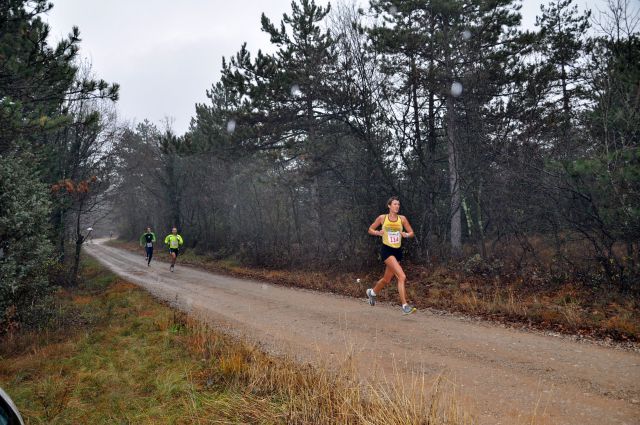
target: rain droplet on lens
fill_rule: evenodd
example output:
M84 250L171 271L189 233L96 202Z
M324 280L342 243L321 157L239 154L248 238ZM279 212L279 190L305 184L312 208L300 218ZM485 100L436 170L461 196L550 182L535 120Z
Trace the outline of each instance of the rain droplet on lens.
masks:
M299 86L296 84L295 84L291 86L291 95L297 97L301 95L302 93Z
M227 123L227 132L229 133L233 133L235 130L236 126L236 122L234 119L230 119Z
M463 90L463 87L461 83L456 81L457 82L453 82L451 86L451 92L452 96L457 97L461 95Z
M464 40L468 40L470 39L472 35L470 31L467 29L466 29L462 32L462 36Z

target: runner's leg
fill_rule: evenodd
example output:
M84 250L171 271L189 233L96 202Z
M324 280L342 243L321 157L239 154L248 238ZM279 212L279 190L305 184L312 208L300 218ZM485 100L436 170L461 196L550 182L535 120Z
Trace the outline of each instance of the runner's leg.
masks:
M406 276L400 264L394 256L389 256L385 261L386 266L387 264L387 269L390 269L392 273L396 276L398 283L397 282L400 299L402 304L407 304L406 292L405 287Z
M378 295L387 284L389 284L394 275L394 273L392 269L387 265L383 276L376 284L373 290L376 295Z

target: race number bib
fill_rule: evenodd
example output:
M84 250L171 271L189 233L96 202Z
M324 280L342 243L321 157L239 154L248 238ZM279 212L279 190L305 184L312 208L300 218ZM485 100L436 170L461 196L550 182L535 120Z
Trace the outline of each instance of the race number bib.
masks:
M170 248L177 249L179 245L179 242L177 241L171 241L170 244Z
M388 240L389 244L396 244L400 243L401 239L401 233L398 231L389 231L387 232Z
M152 242L148 242L147 244L146 242L146 247L153 247L153 243Z

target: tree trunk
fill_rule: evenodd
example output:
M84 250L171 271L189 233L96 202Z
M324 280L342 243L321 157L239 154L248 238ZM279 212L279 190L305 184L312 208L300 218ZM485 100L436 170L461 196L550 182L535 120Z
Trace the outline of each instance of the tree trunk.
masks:
M415 144L419 157L422 157L422 148L420 126L420 111L418 101L418 93L417 93L419 81L418 72L416 68L415 60L412 56L411 60L412 72L412 80L411 84L412 88L412 103L414 118Z
M317 169L312 169L313 177L311 185L311 215L313 226L313 231L315 235L320 237L314 238L315 250L317 255L323 254L322 250L327 248L328 244L325 233L322 228L322 218L324 217L319 175ZM313 102L309 93L306 106L307 120L308 128L307 126L308 148L312 153L313 162L312 167L316 167L317 156L316 149L319 148L315 145L316 141L315 115L313 108Z
M431 89L428 96L427 127L427 153L426 158L425 181L428 186L426 191L425 212L421 229L421 234L420 245L423 249L427 264L431 263L431 240L433 228L435 204L434 177L435 173L434 168L437 138L436 133L436 129L435 92ZM431 64L429 68L429 81L433 81L433 65Z
M59 256L58 261L61 265L64 265L66 252L65 249L65 239L66 235L65 216L64 210L59 206L55 215L55 230L57 239Z
M457 126L455 114L454 102L451 96L448 96L446 101L447 109L447 145L449 172L449 182L451 199L450 206L450 233L451 253L454 258L460 256L462 252L461 239L462 232L461 227L461 198L459 177L458 170L459 165L456 150Z
M482 258L485 259L487 258L485 240L484 228L484 224L482 216L481 200L482 192L482 179L479 183L476 201L477 216L478 236L478 240L479 248Z
M81 248L84 241L82 234L81 224L82 210L84 202L80 201L77 212L76 221L76 237L75 244L74 261L72 266L72 270L69 283L73 286L77 285L81 250Z
M171 225L177 228L180 233L181 231L181 214L180 195L179 191L177 155L174 153L170 153L169 162L167 172L168 173L169 199L170 217Z

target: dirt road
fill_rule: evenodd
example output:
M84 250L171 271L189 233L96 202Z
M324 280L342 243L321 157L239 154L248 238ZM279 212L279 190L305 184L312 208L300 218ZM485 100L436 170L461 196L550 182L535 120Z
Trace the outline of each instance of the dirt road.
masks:
M332 358L343 359L351 349L365 376L368 368L409 375L416 372L434 377L443 371L458 384L458 393L482 424L529 424L535 411L535 424L640 424L640 354L500 327L484 323L475 323L452 317L444 317L422 311L403 317L399 308L381 304L371 307L364 300L284 287L208 273L178 265L174 273L169 272L167 264L155 262L148 269L144 257L98 243L85 246L88 252L117 274L163 299L176 302L182 309L204 316L223 328L258 342L270 351L294 356L303 361Z

